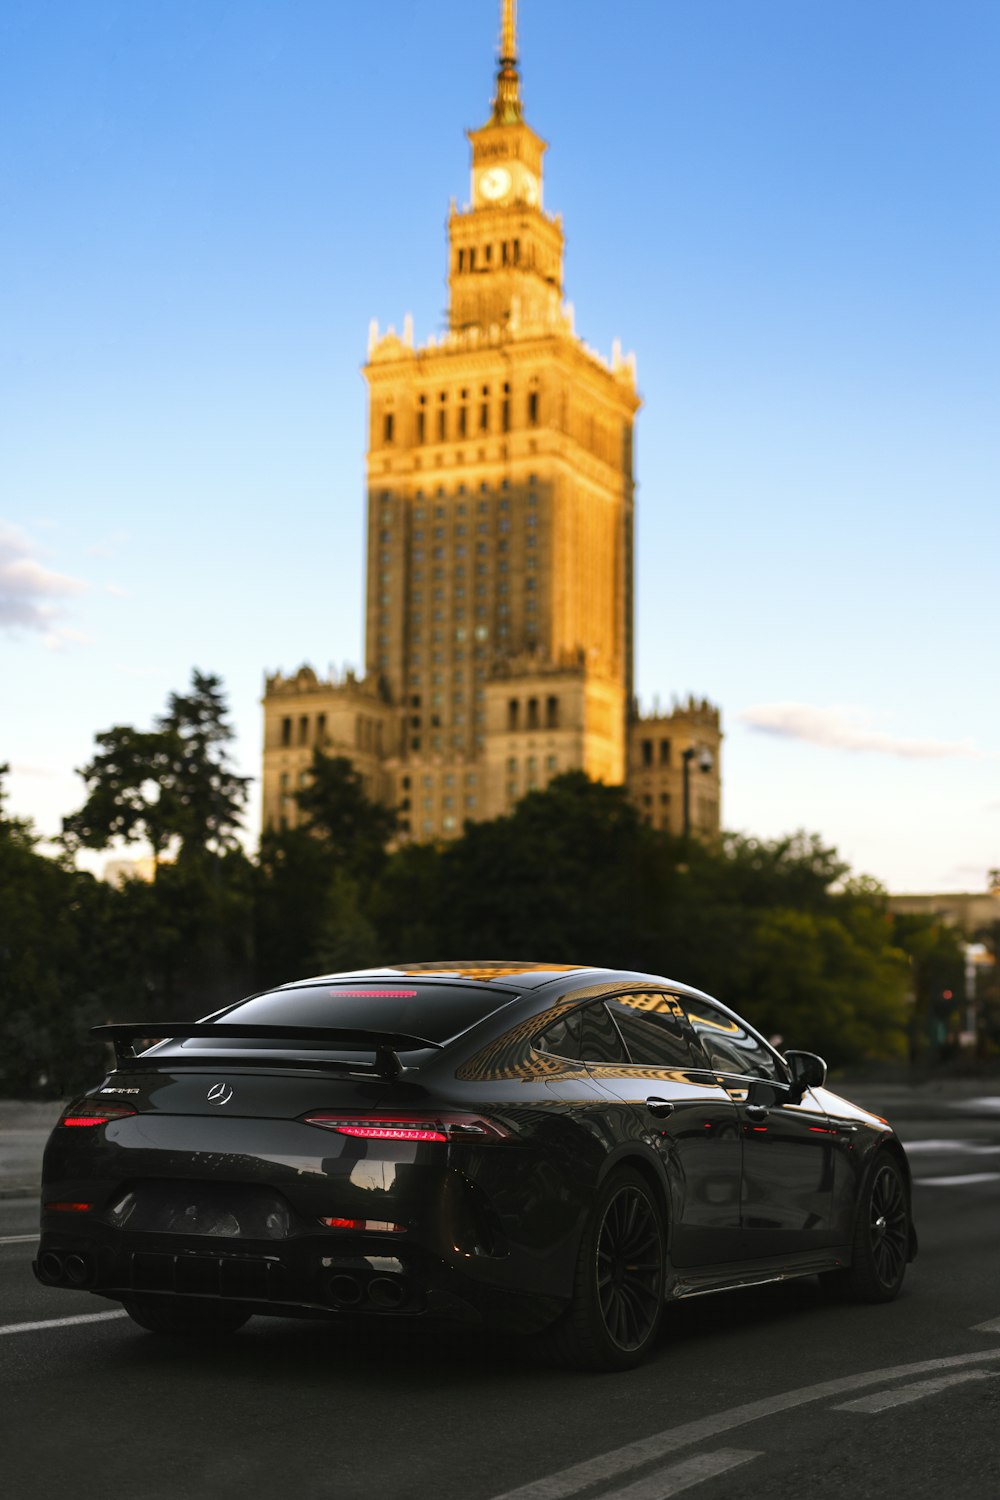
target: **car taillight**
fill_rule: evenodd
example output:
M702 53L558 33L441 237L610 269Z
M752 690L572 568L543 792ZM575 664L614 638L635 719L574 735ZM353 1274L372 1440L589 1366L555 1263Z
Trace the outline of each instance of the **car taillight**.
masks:
M354 1138L404 1142L447 1143L451 1141L470 1141L485 1144L496 1144L516 1139L511 1131L498 1123L470 1114L447 1112L399 1111L380 1111L367 1114L320 1111L303 1116L303 1122Z
M405 1233L406 1226L394 1222L368 1219L355 1219L339 1217L323 1217L318 1221L325 1226L334 1229L355 1231Z
M43 1203L44 1211L75 1212L88 1212L92 1210L94 1204L85 1202L54 1201Z
M59 1122L60 1126L70 1127L91 1128L107 1123L112 1120L134 1115L138 1112L131 1106L98 1104L93 1106L87 1100L87 1107L71 1107L62 1117Z

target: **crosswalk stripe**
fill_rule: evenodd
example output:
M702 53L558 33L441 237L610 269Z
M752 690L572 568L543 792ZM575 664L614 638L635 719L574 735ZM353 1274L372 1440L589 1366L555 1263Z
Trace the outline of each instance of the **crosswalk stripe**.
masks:
M915 1401L949 1388L970 1381L998 1378L998 1372L979 1369L971 1369L875 1393L835 1406L835 1410L872 1414Z
M989 1172L948 1176L924 1177L913 1179L917 1185L939 1187L961 1186L1000 1181L1000 1173Z
M68 1316L63 1318L40 1321L17 1323L0 1327L0 1336L77 1325L84 1325L128 1316L122 1308L117 1310L83 1315Z
M666 1500L692 1487L762 1455L759 1451L725 1449L710 1453L700 1454L658 1470L620 1489L604 1492L597 1500Z

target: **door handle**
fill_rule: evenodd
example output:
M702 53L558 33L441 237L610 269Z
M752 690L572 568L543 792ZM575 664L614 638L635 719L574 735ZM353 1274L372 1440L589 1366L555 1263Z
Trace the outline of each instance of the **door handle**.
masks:
M766 1106L758 1104L748 1104L745 1108L745 1112L748 1119L755 1121L766 1119L770 1113Z
M670 1101L655 1096L646 1099L646 1106L650 1113L657 1117L665 1117L671 1115L674 1111L675 1105Z

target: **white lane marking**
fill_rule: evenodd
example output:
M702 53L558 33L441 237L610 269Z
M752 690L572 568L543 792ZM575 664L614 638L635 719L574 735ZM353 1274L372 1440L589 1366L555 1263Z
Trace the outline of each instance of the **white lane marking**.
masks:
M0 1237L0 1245L15 1244L37 1241L40 1237L39 1233L31 1234L16 1235Z
M865 1413L878 1413L890 1408L918 1400L953 1386L972 1381L997 1378L999 1372L977 1369L969 1371L962 1371L886 1391L877 1392L836 1406L835 1410Z
M750 1460L762 1456L762 1452L736 1449L724 1449L711 1453L702 1454L658 1470L621 1489L603 1492L597 1500L665 1500Z
M1000 1154L1000 1145L987 1144L956 1139L942 1139L911 1142L905 1146L907 1157L924 1152L944 1152L953 1151L957 1153L969 1155L991 1155Z
M971 1331L1000 1334L1000 1317L998 1317L979 1324L972 1327Z
M1000 1173L989 1172L949 1176L919 1177L914 1179L915 1184L923 1186L942 1187L963 1186L1000 1181Z
M17 1323L0 1327L0 1335L6 1335L57 1328L68 1326L89 1324L128 1316L122 1309L93 1314L69 1316L64 1318L41 1321Z
M1000 1348L983 1352L946 1357L876 1370L801 1387L726 1410L651 1435L493 1497L493 1500L564 1500L605 1480L618 1478L627 1471L651 1463L679 1449L715 1439L735 1428L803 1405L911 1376L974 1366L1000 1360Z

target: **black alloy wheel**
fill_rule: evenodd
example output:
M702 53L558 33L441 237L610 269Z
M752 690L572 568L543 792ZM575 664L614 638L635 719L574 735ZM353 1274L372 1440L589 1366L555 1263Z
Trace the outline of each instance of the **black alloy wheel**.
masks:
M861 1195L853 1243L851 1265L843 1271L828 1273L823 1279L833 1290L842 1292L857 1301L875 1303L892 1301L901 1289L910 1253L911 1225L907 1187L902 1170L894 1157L883 1151L876 1157Z
M903 1277L907 1259L909 1239L909 1217L904 1186L896 1165L887 1163L880 1166L872 1186L869 1210L869 1232L871 1252L875 1270L881 1286L897 1288Z
M582 1241L571 1307L548 1334L553 1349L564 1362L585 1369L619 1370L637 1365L655 1342L662 1318L665 1276L665 1240L662 1216L653 1190L641 1173L629 1168L614 1173L599 1193Z
M122 1304L131 1319L144 1330L155 1333L197 1338L206 1338L235 1332L247 1322L251 1314L238 1305L204 1298L145 1297L139 1296L124 1299Z

